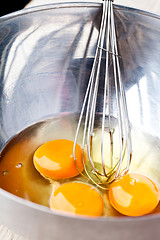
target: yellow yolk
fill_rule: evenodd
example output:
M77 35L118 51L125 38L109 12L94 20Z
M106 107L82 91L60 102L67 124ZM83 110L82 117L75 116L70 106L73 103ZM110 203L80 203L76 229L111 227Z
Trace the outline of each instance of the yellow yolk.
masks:
M159 201L159 191L154 182L153 182L147 177L143 175L135 173L128 173L116 181L112 183L109 189L109 198L112 205L116 210L125 215L130 216L141 216L150 213L157 205Z
M35 153L33 159L34 165L35 167L44 177L52 179L64 179L73 177L79 174L79 171L77 170L76 163L80 171L83 171L82 151L81 147L77 144L76 145L75 152L76 164L75 164L73 156L73 147L74 143L72 141L63 139L58 139L60 140L54 140L46 143L39 147Z
M62 185L53 192L50 199L50 208L54 210L57 209L57 210L69 212L75 215L79 214L82 215L92 216L97 217L101 215L103 210L104 205L103 200L101 196L96 189L91 186L90 185L78 182L70 182Z

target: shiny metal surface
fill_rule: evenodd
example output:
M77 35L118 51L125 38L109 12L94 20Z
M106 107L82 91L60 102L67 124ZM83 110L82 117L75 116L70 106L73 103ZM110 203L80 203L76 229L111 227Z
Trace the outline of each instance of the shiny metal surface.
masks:
M0 148L2 149L6 142L14 135L26 127L38 121L63 112L75 113L80 111L81 106L94 55L97 40L100 21L101 7L100 3L76 3L51 5L25 10L0 18L0 123L1 127L0 136ZM160 17L136 10L115 6L115 17L117 29L119 52L122 58L120 62L125 86L130 121L135 126L159 139L160 135L159 121L160 117L160 87L159 83L160 73L160 63L159 59L160 49ZM102 219L74 218L51 213L49 209L16 197L0 189L0 223L4 224L31 240L54 239L78 240L82 239L87 240L97 238L101 240L126 239L149 240L153 237L158 240L160 233L159 227L160 221L159 215L136 218L108 218ZM102 112L103 99L99 98L98 112ZM115 96L112 100L112 115L115 115Z
M132 156L132 150L131 129L129 120L125 94L122 77L119 58L121 58L118 52L116 32L113 5L112 1L107 0L102 3L102 14L95 54L87 87L81 110L74 141L73 154L74 160L76 165L75 149L80 131L80 127L82 124L83 115L85 120L83 131L83 141L82 143L83 155L86 147L90 164L94 177L97 176L96 181L87 169L87 165L83 159L84 170L88 179L101 189L108 190L108 184L110 184L116 179L128 172ZM100 145L101 153L98 159L100 159L100 170L96 167L92 157L94 152L93 143L96 129L95 125L96 117L96 111L100 110L97 108L99 92L100 92L100 97L103 98L102 120L99 127L101 134ZM111 112L113 101L115 101L114 108L117 112L117 116L114 116L117 121L117 128L118 135L117 146L119 146L119 157L115 159L115 152L113 147L115 144L115 140L114 136L115 128L113 128ZM122 162L127 154L127 161L122 169ZM107 153L103 151L107 149L110 154L106 157ZM105 135L107 134L109 141L106 140ZM102 85L100 90L98 85ZM105 160L110 159L109 162Z

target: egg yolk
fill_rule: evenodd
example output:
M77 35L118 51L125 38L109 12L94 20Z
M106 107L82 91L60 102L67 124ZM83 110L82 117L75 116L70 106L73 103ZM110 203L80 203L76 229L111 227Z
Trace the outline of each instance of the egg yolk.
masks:
M69 212L75 215L79 214L81 215L85 215L95 217L97 217L101 215L103 210L104 205L103 200L101 196L97 190L91 186L90 185L78 182L70 182L62 185L53 192L50 199L50 208L54 210L57 209L57 210Z
M128 216L141 216L150 213L157 205L159 201L159 191L154 182L152 181L147 177L143 175L135 173L128 173L111 184L110 188L109 189L109 196L110 202L115 209L121 213Z
M82 151L81 147L77 144L76 145L75 152L76 164L75 164L73 156L73 148L74 144L72 141L63 139L57 139L59 140L54 140L46 143L39 147L36 151L33 158L34 165L35 167L44 177L52 179L64 179L73 177L79 174L78 170L83 171L84 166L83 165L82 155ZM76 163L78 167L78 168L77 170Z

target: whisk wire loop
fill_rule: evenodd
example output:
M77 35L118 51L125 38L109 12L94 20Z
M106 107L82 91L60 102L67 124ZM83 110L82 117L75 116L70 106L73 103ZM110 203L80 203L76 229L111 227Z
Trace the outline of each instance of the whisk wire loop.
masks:
M129 169L132 154L131 131L128 114L126 99L122 78L121 74L118 49L117 43L112 0L106 0L102 2L103 6L101 22L97 46L92 68L88 84L83 103L74 140L73 154L74 160L78 170L80 171L76 163L75 153L75 149L83 117L84 115L84 123L82 147L83 153L84 174L82 173L85 177L101 188L106 189L108 184L112 182L122 174L125 174ZM105 72L104 81L103 104L101 134L101 155L102 171L98 170L95 166L95 163L92 158L92 140L94 136L94 130L96 110L98 91L99 88L100 74L102 66L102 57L105 52ZM117 120L118 124L120 156L118 161L114 164L113 137L113 130L111 126L111 97L112 92L110 89L110 69L109 65L112 61L113 74L117 109ZM108 128L110 147L109 145L110 159L110 168L108 171L108 166L105 159L105 149L104 145L105 141L105 128L106 116L108 119ZM90 174L86 166L85 153L87 147L87 154L92 170ZM127 165L122 171L122 163L127 150ZM98 181L96 181L93 175L97 177Z

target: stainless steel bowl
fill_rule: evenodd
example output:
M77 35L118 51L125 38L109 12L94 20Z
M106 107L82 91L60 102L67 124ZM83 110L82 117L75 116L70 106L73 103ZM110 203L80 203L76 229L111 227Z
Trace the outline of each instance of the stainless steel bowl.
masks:
M75 113L79 112L90 72L93 60L98 33L101 13L101 3L63 3L61 4L49 5L23 10L0 18L0 128L0 148L2 149L8 140L17 133L33 123L64 112ZM121 63L126 92L130 120L133 125L147 132L158 139L160 138L160 83L160 43L159 39L160 33L160 17L134 9L115 6L115 15L117 30L119 52L122 58ZM1 189L0 194L0 223L4 224L30 240L64 239L69 240L75 239L80 240L96 239L101 240L124 240L131 239L142 240L159 239L160 232L159 228L160 214L155 214L137 218L121 217L100 218L96 219L69 216L51 212L48 208L17 197ZM160 172L159 161L153 166ZM102 107L101 99L99 99L99 113ZM114 102L114 95L112 101Z

